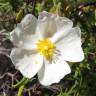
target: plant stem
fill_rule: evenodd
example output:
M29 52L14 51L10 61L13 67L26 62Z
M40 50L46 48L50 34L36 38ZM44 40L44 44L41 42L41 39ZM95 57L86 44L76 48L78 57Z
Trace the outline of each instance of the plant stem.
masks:
M21 85L19 88L18 95L16 96L22 96L23 90L25 85Z
M27 79L28 78L23 77L22 80L17 83L17 84L11 86L14 88L16 88L22 85Z

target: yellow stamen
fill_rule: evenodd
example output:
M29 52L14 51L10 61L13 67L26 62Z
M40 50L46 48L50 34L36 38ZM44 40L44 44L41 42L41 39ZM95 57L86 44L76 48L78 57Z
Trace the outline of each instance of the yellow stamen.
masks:
M45 58L49 60L52 59L53 56L56 48L55 44L53 43L48 39L43 39L45 40L39 40L37 44L37 48L39 53L43 55Z

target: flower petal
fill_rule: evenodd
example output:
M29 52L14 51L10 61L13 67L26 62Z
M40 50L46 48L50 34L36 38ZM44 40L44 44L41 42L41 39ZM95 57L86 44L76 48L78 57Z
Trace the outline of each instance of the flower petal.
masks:
M61 38L62 40L62 37L66 36L70 31L71 27L72 29L73 23L73 22L67 18L65 17L60 17L58 16L56 20L57 28L58 29L56 33L51 37L51 40L55 43L59 41Z
M41 84L46 86L50 85L54 83L58 83L63 77L71 72L71 70L69 66L62 58L61 56L57 61L56 63L51 62L53 63L51 65L50 63L46 61L45 63L45 67L44 64L41 69L38 73L38 77Z
M55 38L53 36L56 34L64 32L62 33L65 35L68 29L69 31L71 29L73 25L72 21L65 17L59 17L58 15L49 13L45 11L41 12L38 18L38 28L41 33L45 39L46 38L47 38L53 37L53 39Z
M48 38L52 36L56 31L57 30L55 20L54 22L54 17L52 18L50 13L49 13L45 11L44 11L40 13L38 17L38 30L42 35L43 38Z
M70 30L70 27L71 29L73 25L72 21L65 17L59 17L58 15L49 13L45 11L44 11L42 12L41 12L38 18L38 24L39 30L43 36L44 38L48 38L53 36L53 35L61 32L62 33L63 31L63 35L64 33L65 35L67 30Z
M19 71L20 69L20 71L23 75L24 76L28 78L30 78L37 74L37 73L40 69L42 67L43 61L43 57L40 55L34 52L29 51L20 49L15 48L17 49L13 49L10 55L12 61L15 66Z
M81 32L80 28L77 27L73 28L69 31L71 32L67 32L69 33L58 42L57 42L56 46L57 44L58 50L60 50L62 55L63 55L64 60L72 62L78 62L83 60L84 59L84 55L81 45Z
M29 14L25 16L23 20L22 20L20 24L18 24L16 28L12 31L10 35L10 39L15 45L25 48L32 48L30 47L34 48L31 46L33 46L35 42L36 41L40 38L40 34L37 32L36 31L37 24L37 20L33 15Z

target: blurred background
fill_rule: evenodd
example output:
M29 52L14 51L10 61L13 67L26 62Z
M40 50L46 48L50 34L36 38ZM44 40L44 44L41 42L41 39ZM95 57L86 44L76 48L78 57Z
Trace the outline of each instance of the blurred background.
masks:
M0 0L0 96L17 96L17 93L18 95L19 96L96 96L96 0ZM29 13L34 14L38 19L38 15L41 11L45 11L43 10L57 14L61 15L59 16L64 16L71 19L73 22L75 27L76 25L80 26L82 33L82 46L84 51L85 57L85 58L82 62L78 63L70 63L70 65L72 69L72 73L68 75L63 79L61 81L59 84L55 84L48 87L45 87L39 84L37 77L36 75L31 82L31 80L29 80L25 85L22 92L18 94L19 90L20 92L22 83L25 80L22 80L22 75L16 70L11 61L8 55L9 55L12 48L14 47L12 43L9 39L9 34L16 26L22 19L25 15ZM19 85L15 85L19 83L17 82L21 83Z

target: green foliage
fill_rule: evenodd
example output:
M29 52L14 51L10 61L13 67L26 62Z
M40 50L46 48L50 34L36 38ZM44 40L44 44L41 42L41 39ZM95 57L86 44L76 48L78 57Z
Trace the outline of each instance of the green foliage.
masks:
M60 90L55 92L53 91L49 94L50 89L46 93L46 88L42 90L41 91L42 96L96 96L96 8L96 4L95 0L0 0L0 30L1 30L5 29L8 33L9 32L15 27L17 23L21 21L25 14L30 13L35 14L33 15L38 16L39 12L40 12L43 10L47 10L48 12L52 12L58 14L62 16L65 16L73 20L75 27L76 25L80 26L80 27L82 31L82 46L85 54L85 58L83 62L79 63L71 64L70 65L72 69L72 73L64 78L58 85L60 86ZM25 87L21 85L19 89L20 90ZM20 96L22 95L17 95Z

